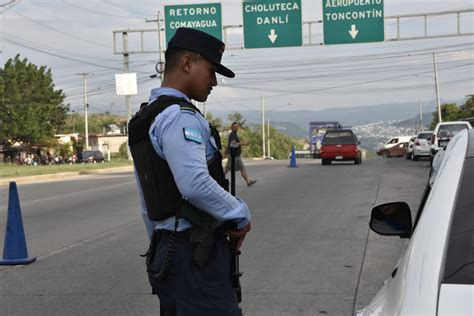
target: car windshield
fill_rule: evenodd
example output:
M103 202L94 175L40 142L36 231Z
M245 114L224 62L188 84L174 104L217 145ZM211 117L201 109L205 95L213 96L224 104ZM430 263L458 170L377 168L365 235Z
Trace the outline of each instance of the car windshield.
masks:
M430 132L428 133L419 133L417 137L418 139L431 140L432 133Z
M453 124L451 125L441 125L439 128L437 136L440 138L448 137L450 138L460 131L467 128L467 125L465 124Z
M335 132L327 132L325 136L322 143L324 145L346 144L356 144L356 139L352 132L350 131L339 131Z

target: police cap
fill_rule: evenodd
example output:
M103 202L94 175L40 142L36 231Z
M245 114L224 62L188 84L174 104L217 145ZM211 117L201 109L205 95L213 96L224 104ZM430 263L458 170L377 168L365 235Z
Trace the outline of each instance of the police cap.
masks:
M224 43L210 34L191 28L178 28L175 34L168 43L168 48L179 48L188 50L199 54L205 57L217 66L216 72L227 77L233 78L236 75L232 71L221 64L221 60L225 47Z

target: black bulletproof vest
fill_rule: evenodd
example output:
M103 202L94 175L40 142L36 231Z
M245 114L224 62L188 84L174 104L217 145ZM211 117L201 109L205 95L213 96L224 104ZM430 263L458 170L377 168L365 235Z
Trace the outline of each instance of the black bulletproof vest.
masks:
M183 98L179 98L163 95L150 104L144 103L141 108L134 116L129 123L128 127L129 135L129 144L135 167L137 173L150 220L157 221L175 216L179 216L179 211L184 202L175 182L173 175L166 160L162 159L155 151L149 137L149 129L156 116L163 111L169 106L175 104L179 104L181 108L201 113L195 106ZM210 176L223 188L228 192L228 182L225 177L222 165L222 157L220 152L221 144L220 138L216 128L209 124L212 136L213 136L219 149L208 163L208 168Z

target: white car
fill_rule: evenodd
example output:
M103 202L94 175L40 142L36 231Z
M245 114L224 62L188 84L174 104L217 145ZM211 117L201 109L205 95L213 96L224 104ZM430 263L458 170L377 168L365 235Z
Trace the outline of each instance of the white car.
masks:
M432 186L428 183L412 228L411 210L405 202L395 202L379 205L372 210L370 225L371 229L380 235L397 236L411 239L392 273L384 283L381 289L366 307L356 312L358 316L373 315L474 315L474 187L474 129L459 131L450 141L439 164L436 173L432 174Z
M441 149L447 145L450 140L455 134L464 129L471 129L472 127L469 122L465 121L450 121L446 122L442 122L437 124L433 132L431 140L431 158Z

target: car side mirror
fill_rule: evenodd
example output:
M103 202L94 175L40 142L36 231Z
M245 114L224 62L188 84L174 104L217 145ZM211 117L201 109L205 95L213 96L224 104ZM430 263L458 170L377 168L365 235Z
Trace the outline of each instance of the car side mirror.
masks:
M398 236L401 238L411 238L412 226L411 211L407 203L403 202L392 202L379 205L372 209L369 225L372 230L379 235L388 236Z

